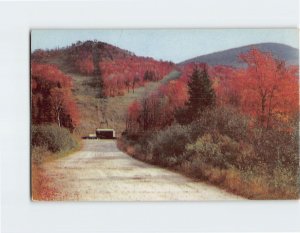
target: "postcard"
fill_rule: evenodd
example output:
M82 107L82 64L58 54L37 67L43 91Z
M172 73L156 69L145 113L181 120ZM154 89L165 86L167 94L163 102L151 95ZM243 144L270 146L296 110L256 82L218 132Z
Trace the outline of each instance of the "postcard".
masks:
M299 199L299 67L298 30L289 28L259 29L226 29L36 29L31 31L30 81L31 85L31 192L33 201L175 201Z

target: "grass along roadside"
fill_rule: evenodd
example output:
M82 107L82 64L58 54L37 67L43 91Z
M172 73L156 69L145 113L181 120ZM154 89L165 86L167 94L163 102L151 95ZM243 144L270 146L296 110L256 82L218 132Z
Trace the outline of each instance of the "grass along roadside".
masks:
M53 161L59 159L61 159L74 153L82 148L83 144L79 137L72 134L65 129L61 129L57 126L53 125L44 125L40 126L34 126L32 137L31 158L31 194L32 200L52 200L59 195L60 191L55 186L53 178L49 176L44 168L45 164Z

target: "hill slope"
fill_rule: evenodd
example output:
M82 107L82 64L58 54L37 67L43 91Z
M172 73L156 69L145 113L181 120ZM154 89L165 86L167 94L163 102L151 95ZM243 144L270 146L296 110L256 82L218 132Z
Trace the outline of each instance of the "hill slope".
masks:
M78 42L66 47L48 50L43 50L39 49L34 51L31 55L31 61L39 63L48 63L56 65L62 70L66 72L80 73L84 75L93 75L94 69L98 67L98 63L102 61L109 61L121 59L128 59L138 57L133 53L128 51L106 43L98 41L83 41L85 42L78 41Z
M71 56L73 59L79 56L87 57L92 56L93 50L98 49L99 53L101 50L101 55L100 60L105 60L109 59L111 60L119 58L124 58L128 57L135 56L135 54L131 52L117 47L104 42L98 41L83 41L85 42L78 41L78 42L66 47L48 50L36 49L38 50L33 51L31 56L31 60L39 62L47 61L47 58L54 57L59 57L63 55L65 56Z
M173 63L154 60L153 58L138 56L131 52L106 43L95 41L86 41L76 43L64 48L49 50L36 50L31 55L31 61L37 63L43 63L56 65L59 69L71 78L73 82L73 87L72 91L80 113L81 119L80 125L76 129L76 134L83 135L93 133L95 128L102 127L114 128L119 135L125 128L127 107L133 101L143 98L147 93L156 89L163 83L167 82L172 79L177 79L180 73L172 70L175 68ZM96 83L94 77L97 67L101 68L100 72L104 83L104 88L107 92L106 98L99 98L98 93L100 88ZM152 75L148 75L145 81L145 71L155 71ZM111 91L114 91L114 95L109 95Z
M199 56L182 62L179 64L198 63L206 63L210 65L224 65L236 67L240 67L244 64L238 59L239 54L244 53L254 47L261 50L266 52L270 52L277 58L285 61L290 65L294 65L298 64L298 56L299 50L290 46L282 44L276 43L259 43L261 44L256 44L235 48L230 49L205 55Z

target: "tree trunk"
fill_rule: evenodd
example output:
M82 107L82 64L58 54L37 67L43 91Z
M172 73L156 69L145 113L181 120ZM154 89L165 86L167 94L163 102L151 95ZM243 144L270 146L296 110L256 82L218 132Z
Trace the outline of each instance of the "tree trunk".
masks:
M267 127L266 125L267 129L269 129L270 125L272 110L272 101L273 97L274 89L272 89L269 102L268 116L267 119Z
M59 127L61 127L60 116L60 112L58 109L57 114L57 122Z
M265 121L265 109L266 101L266 97L267 96L263 95L261 101L261 117L260 122L261 120L261 125L263 128Z

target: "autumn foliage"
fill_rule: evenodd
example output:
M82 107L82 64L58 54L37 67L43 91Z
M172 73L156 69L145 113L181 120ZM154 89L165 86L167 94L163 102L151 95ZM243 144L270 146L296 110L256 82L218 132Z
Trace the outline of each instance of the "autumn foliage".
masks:
M76 70L80 73L86 75L92 75L97 67L100 71L104 89L104 95L110 97L123 95L127 92L134 92L136 87L144 86L145 83L153 81L159 81L172 70L174 66L173 63L167 62L157 61L151 58L141 57L136 56L128 51L122 50L104 43L96 42L86 42L70 47L69 58L73 63Z
M276 59L269 53L262 52L256 49L252 49L246 53L240 55L241 59L248 65L246 67L241 69L223 68L223 76L219 76L215 79L216 91L218 98L218 103L221 105L232 105L237 107L244 113L254 117L261 126L268 128L272 127L278 121L284 121L286 122L292 119L299 112L298 95L298 68L293 66L288 66L282 61Z
M94 71L94 65L92 59L93 58L88 57L86 58L76 60L75 65L80 73L86 75L92 75Z
M180 79L178 80L173 80L166 84L161 85L159 89L151 93L146 96L140 101L134 101L128 108L126 129L132 133L136 133L148 130L152 130L164 128L166 126L171 124L174 120L175 116L175 112L184 106L188 98L188 93L186 84Z
M127 92L134 92L136 87L144 86L145 83L150 82L155 82L161 80L166 75L171 72L174 67L174 64L170 62L153 60L153 58L137 56L130 52L102 42L94 41L90 41L82 42L78 41L70 46L59 50L51 50L47 51L39 50L35 51L32 56L32 60L37 62L57 57L63 57L65 63L71 66L72 71L83 75L94 76L96 72L101 78L103 82L103 94L110 97L123 95Z
M207 71L211 79L214 90L216 94L216 101L218 106L231 106L236 108L244 114L251 116L256 123L263 127L268 128L275 126L277 122L288 122L295 118L299 112L299 99L298 74L299 70L297 66L289 66L283 61L277 59L270 53L263 52L254 48L240 55L240 59L244 62L245 66L241 68L237 68L226 66L207 66ZM195 67L205 67L205 64L188 63L180 67L181 75L180 80L187 85Z
M79 122L79 116L77 108L75 102L73 98L71 89L72 87L72 83L71 78L67 76L59 70L56 66L43 64L32 63L31 68L31 77L32 105L32 120L33 124L54 123L61 127L65 127L73 130Z
M169 62L160 62L150 58L136 57L132 56L132 57L121 59L108 60L100 62L99 66L102 73L104 84L106 96L113 96L122 95L126 92L134 92L136 87L144 86L145 83L153 81L159 81L173 69L174 65Z
M299 104L298 67L290 66L277 59L271 54L253 48L239 57L244 61L244 66L238 68L223 66L207 67L206 72L197 72L197 66L206 67L202 64L187 64L179 67L181 74L180 78L164 84L156 91L149 94L141 101L135 101L129 106L127 116L127 130L119 144L122 149L137 159L178 171L192 177L199 178L238 194L251 199L299 199L299 133L298 126ZM178 115L181 111L184 121L178 121ZM215 103L205 104L215 96ZM200 81L201 76L208 79Z
M57 58L58 53L64 59L62 64L68 64L71 72L87 76L85 81L101 94L96 98L114 97L136 92L136 88L144 86L149 82L158 82L175 69L181 73L179 78L162 82L157 89L141 96L137 92L137 98L131 102L122 118L125 116L126 129L121 140L129 141L131 150L130 154L142 160L175 169L194 177L203 179L250 198L295 198L297 194L296 183L299 162L298 149L299 80L298 67L289 66L272 55L254 48L238 56L244 63L242 67L210 66L203 64L190 63L176 66L172 62L157 61L151 58L137 56L125 50L100 42L87 41L74 44L61 50L45 51L36 51L33 55L31 70L32 103L32 124L44 124L53 123L72 130L78 125L79 119L78 111L72 93L72 80L55 66L37 63ZM179 121L182 116L186 121ZM41 139L40 133L36 138Z

